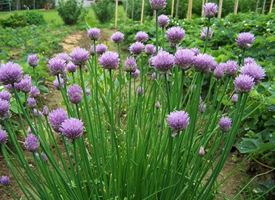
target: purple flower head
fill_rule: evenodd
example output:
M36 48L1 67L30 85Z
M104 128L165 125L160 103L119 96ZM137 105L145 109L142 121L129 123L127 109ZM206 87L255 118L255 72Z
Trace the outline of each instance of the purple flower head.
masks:
M175 64L181 68L183 69L187 69L192 65L195 58L195 55L193 51L189 49L180 49L176 51L175 56Z
M38 150L40 143L39 145L39 140L36 135L35 135L31 133L29 133L25 139L24 145L26 149L27 150L31 152L35 152Z
M53 82L53 86L54 84L55 89L59 90L64 87L64 79L60 77L59 76L59 80L58 80L57 76Z
M160 10L165 8L167 3L166 0L150 0L149 3L150 1L150 5L153 10Z
M0 144L5 144L7 142L8 138L7 134L5 130L0 129Z
M80 103L82 99L83 95L83 93L81 87L79 87L79 86L75 84L71 86L68 89L68 96L71 103L76 104Z
M255 39L255 38L253 34L249 32L241 32L243 33L239 33L237 39L236 38L237 45L241 48L242 48L246 49L251 47Z
M222 117L219 122L219 126L222 131L225 132L229 131L230 127L231 129L232 124L232 120L228 117Z
M0 100L5 100L9 102L11 98L11 95L8 91L4 90L0 92Z
M106 45L102 44L98 44L96 47L96 53L100 55L101 55L107 51L108 49L108 47Z
M213 17L217 14L218 8L217 4L213 3L206 3L203 8L204 10L204 16L209 18Z
M231 98L231 100L234 104L235 103L238 101L238 94L234 94Z
M205 150L203 146L202 145L199 149L198 153L200 156L204 156L205 154Z
M137 32L135 36L135 40L138 42L146 42L149 38L148 34L146 32L140 31L138 32Z
M207 72L215 69L217 65L217 64L213 57L207 54L200 54L196 56L194 60L194 65L195 69L199 70L197 71Z
M113 69L117 69L119 64L120 58L119 60L119 55L115 52L108 51L106 52L100 56L99 61L99 62L102 66L105 69L109 69L109 70Z
M81 66L84 65L89 58L89 52L86 50L82 48L78 47L76 48L74 48L70 54L72 61L75 65Z
M169 17L167 16L162 14L162 16L161 14L158 18L158 23L161 28L163 28L167 27L170 21Z
M187 112L183 111L174 111L169 114L167 118L167 122L169 126L173 131L176 134L172 136L176 136L178 132L182 131L182 130L186 129L189 123L189 116Z
M120 32L116 32L111 36L111 40L115 43L121 43L124 39L124 34Z
M61 126L60 130L63 135L69 139L71 139L73 140L78 138L82 136L83 135L83 131L84 127L83 126L83 122L78 119L72 118L68 119L66 119L61 125Z
M17 64L12 62L9 62L0 66L0 81L3 85L7 85L9 84L13 85L15 83L19 82L22 78L22 74L23 74L21 66Z
M222 78L224 75L226 68L226 64L224 63L220 63L215 69L213 73L214 73L214 76L218 79Z
M44 106L42 112L42 113L44 116L48 116L49 112L49 108L46 106Z
M65 70L66 65L66 61L62 59L54 57L55 58L51 58L48 63L49 71L50 69L51 74L56 76L60 74L63 74Z
M36 86L32 86L29 93L29 96L35 98L39 96L40 95L40 91Z
M156 47L155 46L151 44L147 44L146 46L145 44L145 53L148 55L154 55L156 52Z
M260 66L255 63L250 63L252 64L247 64L242 67L240 72L244 75L248 75L252 77L257 84L260 80L264 79L265 75L265 70Z
M173 55L169 53L164 51L160 51L157 55L153 57L152 63L155 68L161 71L165 72L172 68L174 66L175 60L174 56Z
M21 91L25 93L29 93L31 89L32 85L32 81L30 76L28 75L24 75L24 76L21 80L20 82L16 83L15 84L15 88L19 91Z
M132 73L131 72L131 77L135 79L138 78L139 74L140 76L140 71L141 70L137 69Z
M144 88L140 86L138 86L136 90L138 96L140 96L144 94Z
M63 122L67 119L68 119L68 116L65 110L61 108L57 108L59 109L56 109L49 113L49 121L54 131L59 132L60 132L60 127Z
M235 75L237 73L238 69L238 64L237 62L232 60L228 60L225 64L225 70L226 74L231 75Z
M71 57L66 53L60 53L55 56L55 57L59 59L61 59L65 61L67 63L71 61Z
M124 66L125 64L125 71L127 72L131 72L132 74L135 70L136 72L137 66L137 65L136 61L134 57L128 57L125 61Z
M37 105L36 100L34 98L30 97L28 97L27 102L28 107L33 108Z
M96 28L91 28L87 31L88 37L92 40L99 40L100 36L101 38L101 33L100 29Z
M6 186L10 185L10 178L7 176L1 176L0 179L0 184L4 186Z
M248 57L244 59L244 65L249 64L256 63L256 62L253 58L249 57Z
M235 88L236 91L241 92L247 92L251 91L254 85L254 80L251 76L247 75L240 74L239 76L235 78L234 82Z
M77 66L71 62L69 62L66 66L66 68L68 72L73 73L77 70Z
M129 51L133 54L138 55L143 52L144 48L145 48L143 43L139 42L137 42L133 43L129 48Z
M31 54L29 55L28 56L27 61L30 66L32 67L36 67L38 64L39 60L37 54Z
M207 27L203 27L202 31L201 32L200 38L203 40L206 40L206 38L209 40L212 38L214 30L213 32L213 29ZM208 31L208 35L207 33Z
M1 100L0 98L0 119L3 119L9 116L9 112L10 106L9 102L5 100Z
M185 35L185 31L180 27L173 27L169 28L166 32L166 36L169 42L174 46L179 43L180 43L182 39L183 39Z
M197 48L192 48L190 49L194 52L195 56L199 55L200 53L199 49Z
M158 109L160 109L161 105L159 101L158 100L155 104L155 108Z

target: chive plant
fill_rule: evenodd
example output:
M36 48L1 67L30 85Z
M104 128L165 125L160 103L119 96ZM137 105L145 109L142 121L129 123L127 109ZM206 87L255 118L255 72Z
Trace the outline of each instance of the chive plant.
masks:
M181 27L173 27L167 30L166 36L173 50L167 53L164 45L160 43L143 45L148 41L148 35L140 31L136 37L136 42L131 45L129 55L123 63L118 52L108 51L106 45L98 45L100 30L96 28L87 30L92 44L91 53L81 48L74 49L69 55L57 56L49 60L48 65L51 74L56 77L56 85L62 95L64 106L50 111L46 106L41 109L36 102L40 91L32 85L30 76L24 76L20 66L12 62L4 63L0 69L0 81L7 89L0 93L0 115L1 119L0 140L2 153L17 184L26 199L149 199L214 199L217 178L224 165L246 112L246 102L252 89L265 75L264 70L253 59L241 66L235 61L217 64L214 58L207 54L207 43L212 41L210 32L211 20L217 12L217 5L209 3L204 6L207 24L204 36L204 48L201 54L198 49L182 49L179 45L185 34ZM24 138L18 136L18 131L11 120L9 111L11 98L15 100L23 115L19 119ZM244 51L251 47L254 37L244 37L248 34L241 34L237 41L238 46ZM166 0L150 0L151 7L158 12L166 6ZM112 37L112 41L116 43L119 51L120 44L124 38L123 33L117 32ZM162 15L158 20L163 31L169 22L168 18ZM234 98L234 106L226 106L222 104L223 100ZM9 188L9 178L4 174L0 183ZM34 60L30 66L34 68L39 66L33 55L28 61ZM158 24L156 24L156 38L158 38ZM186 82L187 77L192 79L191 83ZM22 94L27 95L25 100L21 98ZM205 81L210 76L211 82Z

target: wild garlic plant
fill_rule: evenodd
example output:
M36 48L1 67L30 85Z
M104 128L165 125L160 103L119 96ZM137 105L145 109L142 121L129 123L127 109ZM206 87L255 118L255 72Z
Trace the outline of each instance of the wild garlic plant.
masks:
M60 53L48 61L49 72L56 78L54 85L62 96L63 106L50 111L47 106L41 107L37 102L40 93L29 75L23 75L22 69L18 64L11 62L2 65L0 69L0 82L6 89L0 93L0 115L1 119L0 142L2 152L13 176L25 199L150 199L186 199L203 200L214 199L218 176L224 165L242 121L249 115L246 110L246 103L250 91L265 77L265 72L253 59L240 56L239 63L232 60L217 64L214 57L206 53L208 44L212 38L211 20L217 12L217 5L208 2L204 7L207 25L201 32L205 44L203 49L180 48L180 44L186 34L180 26L167 29L165 37L171 46L169 53L159 41L160 37L158 25L164 32L169 23L169 18L163 15L156 17L156 44L148 44L149 36L144 32L137 33L136 42L129 46L129 56L123 61L121 60L120 45L124 38L123 32L115 32L110 39L116 44L118 52L108 51L108 47L98 43L102 32L96 28L89 29L88 34L92 47L90 51L76 47L70 54ZM240 33L236 41L243 53L252 46L255 37L250 33ZM10 118L10 99L15 100L21 112L18 118L21 135ZM150 0L153 9L158 11L166 6L165 0ZM39 64L37 55L30 55L27 62L35 71ZM9 188L9 178L6 174L0 179L0 183ZM223 105L224 99L232 99L233 105ZM20 198L14 192L14 198Z

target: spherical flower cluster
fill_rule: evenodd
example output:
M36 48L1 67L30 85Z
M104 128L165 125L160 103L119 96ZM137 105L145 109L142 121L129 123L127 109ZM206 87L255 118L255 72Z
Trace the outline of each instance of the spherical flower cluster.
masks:
M12 86L15 83L19 82L22 78L22 74L23 74L21 66L17 64L12 62L8 62L8 63L1 65L0 70L0 82L5 85L11 84Z
M133 54L138 55L143 52L144 48L145 48L143 43L139 42L137 42L133 43L129 48L129 51Z
M160 51L157 55L153 57L152 62L153 66L157 69L161 71L167 71L173 67L175 62L175 59L173 55L165 51Z
M71 62L69 62L66 66L66 68L68 72L73 73L77 70L77 66Z
M137 64L135 58L131 57L128 57L125 61L124 66L125 64L125 71L127 72L134 73L132 72L136 71L137 67Z
M96 28L91 28L87 31L88 37L92 40L97 40L101 37L101 33L100 29Z
M238 64L237 62L232 60L228 60L225 64L225 70L226 74L231 75L235 75L237 73L238 69Z
M253 58L249 57L248 57L244 59L244 65L249 64L256 63L256 62Z
M146 32L140 31L138 32L137 32L135 36L135 40L138 42L146 42L149 38L148 34Z
M0 144L5 144L7 142L8 138L6 131L5 131L1 129L0 130Z
M80 103L82 99L83 95L82 89L77 85L75 84L71 86L68 89L68 96L71 103L76 104Z
M102 66L105 69L109 69L109 70L113 69L117 69L119 64L119 55L115 52L108 51L106 52L100 56L99 61L99 62Z
M96 53L100 55L101 55L107 51L108 49L109 48L105 45L103 44L100 44L96 45Z
M61 126L60 130L63 135L69 139L71 139L73 140L78 138L82 136L83 135L83 131L84 127L83 126L83 122L78 119L72 118L68 119L66 119L61 125Z
M40 144L39 143L39 139L34 134L30 133L29 133L25 139L24 144L24 145L26 149L27 150L31 152L36 152L38 149Z
M153 10L160 10L165 8L167 3L166 0L150 0L149 3L150 1L150 5Z
M152 44L149 44L145 45L145 53L148 55L154 55L156 52L156 47Z
M215 69L213 73L214 73L214 76L218 79L222 78L224 75L226 68L226 64L224 63L220 63Z
M229 131L230 127L231 129L232 124L232 120L228 117L222 117L219 122L219 126L222 131L225 132Z
M44 106L42 112L42 113L44 116L48 116L49 112L49 108L46 106Z
M30 76L28 75L24 75L24 76L21 80L20 82L16 83L15 84L15 88L19 91L21 91L25 93L29 93L31 89L32 85L32 81Z
M173 45L175 45L181 42L181 41L184 37L185 35L185 31L180 27L173 27L169 28L166 32L166 36L169 42Z
M115 43L121 43L124 39L124 34L120 32L116 32L111 36L111 40Z
M213 32L213 29L212 29L208 27L203 27L202 31L201 32L200 38L203 40L207 40L206 39L210 40L212 38L214 30Z
M37 105L36 100L34 98L30 97L28 97L27 102L28 107L33 108Z
M59 90L63 88L64 88L64 79L60 77L59 78L58 80L57 76L53 82L53 86L54 84L55 89Z
M29 96L35 98L39 96L40 95L40 91L36 86L32 86L29 93Z
M163 14L159 16L158 19L158 23L160 27L164 28L168 26L170 21L169 17L165 15L163 15Z
M89 52L86 50L82 48L78 47L76 48L74 48L70 54L72 61L75 65L81 66L84 65L89 58Z
M50 69L51 74L56 76L60 74L63 74L66 66L66 61L62 59L54 57L55 58L51 58L48 63L49 71Z
M55 55L55 59L56 58L63 60L67 63L71 61L71 57L66 53L62 52L64 53L59 53Z
M7 176L1 176L0 179L0 184L4 186L6 186L10 185L10 178Z
M65 110L61 108L57 108L59 109L56 109L49 113L49 121L54 131L59 132L60 132L60 127L63 122L67 119L68 119L68 116Z
M11 95L8 91L4 90L0 92L0 100L4 100L9 102L11 98Z
M37 55L35 54L32 54L28 55L27 61L30 66L32 67L36 67L38 64L39 60Z
M256 83L263 79L264 79L265 75L265 70L260 66L255 63L250 63L252 64L247 64L242 67L240 72L242 73L240 74L248 75L252 77Z
M241 92L247 92L251 91L254 85L254 80L251 76L247 75L240 74L239 76L235 78L234 82L235 88L236 91Z
M167 122L169 126L173 131L175 133L177 133L187 128L187 127L189 123L189 116L187 112L183 111L174 111L169 114L167 118Z
M214 70L216 68L217 64L214 59L215 58L207 54L200 54L196 56L194 60L194 65L195 69L197 69L199 71L206 72L212 70Z
M140 71L141 70L137 69L132 73L131 72L131 77L135 79L138 78L139 74L140 76Z
M195 58L195 55L193 51L189 49L180 49L176 51L175 56L175 64L181 68L183 69L187 69L188 68L192 65Z
M203 10L204 16L209 18L213 17L217 14L218 8L217 4L213 3L206 3L203 8L204 12Z
M237 38L236 41L239 47L242 48L246 49L251 47L253 43L255 40L255 38L253 34L249 32L242 32L244 33L239 33Z
M1 100L0 98L0 119L2 119L6 118L9 114L10 105L8 101L4 100Z
M231 100L234 104L235 103L238 101L238 94L233 94L232 98L231 96Z

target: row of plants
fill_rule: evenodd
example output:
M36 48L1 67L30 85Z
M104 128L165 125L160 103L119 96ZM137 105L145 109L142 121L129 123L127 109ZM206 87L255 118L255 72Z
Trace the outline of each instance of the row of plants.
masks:
M165 29L169 24L169 17L157 14L153 37L142 31L138 31L129 47L128 57L122 62L121 44L126 37L122 32L115 32L110 39L117 45L117 52L109 51L106 45L98 43L102 32L97 28L88 29L88 34L92 48L90 52L78 47L69 54L60 54L50 59L47 64L51 75L56 78L54 84L62 95L64 107L49 111L46 105L39 105L39 91L36 86L36 76L23 75L21 66L12 62L5 63L0 70L0 82L7 88L1 95L1 149L10 169L22 192L27 199L123 199L214 199L218 189L216 184L217 178L224 165L236 138L240 125L252 114L250 100L256 90L261 86L261 82L265 77L265 71L253 58L245 58L245 53L250 51L255 39L253 34L246 31L235 36L238 49L233 59L217 63L210 50L212 37L211 31L217 8L215 4L207 3L205 7L203 24L205 28L202 34L203 45L196 48L189 48L182 42L189 35L180 25ZM26 121L19 119L19 129L13 125L10 119L10 100L15 101ZM29 64L34 72L39 68L36 55L29 56ZM152 10L159 11L166 7L164 3L151 0ZM10 183L8 176L1 176L0 183L8 188ZM11 143L14 148L10 148L7 142ZM24 88L26 81L29 89ZM21 100L20 95L27 97Z

